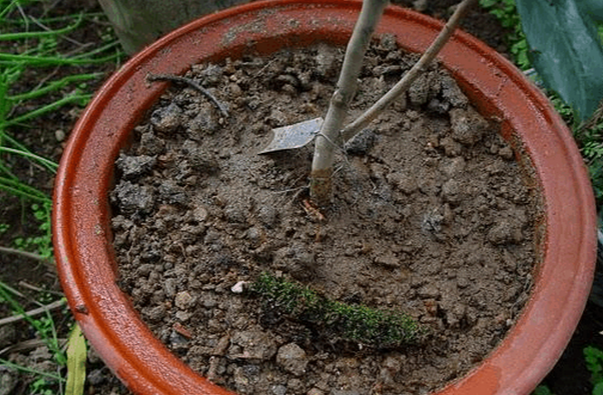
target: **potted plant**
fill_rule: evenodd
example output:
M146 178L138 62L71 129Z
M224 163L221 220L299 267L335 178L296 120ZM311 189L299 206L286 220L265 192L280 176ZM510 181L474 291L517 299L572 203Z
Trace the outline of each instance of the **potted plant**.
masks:
M147 74L183 74L192 64L238 57L250 49L266 55L287 47L304 47L321 40L341 46L346 43L354 26L361 3L354 1L304 1L287 0L276 2L257 2L204 17L168 35L133 58L103 86L78 122L62 160L55 191L54 226L56 255L63 286L70 305L86 336L109 366L135 393L230 394L198 375L172 354L151 334L116 283L117 269L111 245L109 194L115 159L128 142L131 131L164 90L165 85L147 84ZM571 336L586 301L592 278L595 254L595 224L593 199L581 159L570 134L542 94L505 59L470 36L458 32L439 55L439 60L452 74L479 112L501 120L501 133L506 139L513 140L533 165L545 205L542 262L534 274L535 282L531 296L517 322L500 345L476 368L437 393L444 394L529 393L554 365ZM421 15L393 7L386 10L376 33L395 33L400 46L412 52L423 52L441 28L441 23Z

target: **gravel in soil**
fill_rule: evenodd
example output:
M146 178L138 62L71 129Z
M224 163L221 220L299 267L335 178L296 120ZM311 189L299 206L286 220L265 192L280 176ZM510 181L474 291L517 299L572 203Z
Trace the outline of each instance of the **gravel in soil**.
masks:
M207 99L191 88L174 87L166 91L142 124L134 129L134 143L116 160L116 185L112 192L114 244L119 265L120 285L156 336L195 370L219 384L243 394L332 394L347 393L420 394L430 392L463 375L495 348L520 313L532 287L532 270L538 259L536 226L540 219L539 198L528 170L516 164L514 148L497 135L497 126L476 113L447 71L432 65L409 92L368 129L341 148L335 176L335 198L331 207L320 211L307 203L307 187L312 148L261 156L256 154L270 141L271 129L322 115L332 93L343 56L342 49L319 45L302 50L284 51L264 59L250 55L236 61L193 66L186 76L200 82L230 109L231 117L225 120ZM287 316L268 311L249 292L232 292L232 287L240 281L254 281L263 271L304 284L333 300L406 312L431 332L419 345L385 349L329 336ZM351 112L352 116L381 96L416 60L416 55L406 55L396 47L394 38L385 34L371 46Z

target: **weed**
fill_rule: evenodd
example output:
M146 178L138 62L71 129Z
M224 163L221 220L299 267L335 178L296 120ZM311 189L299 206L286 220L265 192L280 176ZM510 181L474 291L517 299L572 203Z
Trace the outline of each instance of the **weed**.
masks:
M48 195L18 177L14 168L17 157L25 158L32 166L39 166L51 174L55 173L58 166L55 162L37 154L13 137L10 130L15 128L26 129L31 127L33 122L68 105L84 107L91 98L93 90L88 83L101 80L103 73L80 72L83 67L104 63L118 62L122 57L117 41L114 37L105 45L89 51L82 51L85 46L69 38L68 34L75 30L88 20L99 16L95 14L79 14L56 18L33 18L22 11L24 6L32 2L15 0L10 2L0 2L0 14L5 22L0 30L0 42L5 43L7 48L17 48L16 54L5 50L0 55L0 190L39 203L47 203L51 201ZM49 77L45 79L37 86L24 91L23 87L28 85L21 81L32 68L53 68L49 72ZM57 66L75 68L80 71L52 80L53 76L58 72ZM73 54L66 54L61 44L70 40L80 46ZM60 25L53 29L54 24Z
M528 56L529 50L527 40L521 28L520 18L516 7L515 0L480 0L480 5L496 17L502 26L508 30L505 40L509 46L509 50L513 57L515 63L523 70L531 69L531 65Z
M56 17L49 16L45 13L57 5L43 0L0 0L0 42L3 48L0 54L0 200L4 201L10 196L18 197L24 210L22 221L25 225L34 221L33 231L20 236L16 231L12 243L17 249L33 252L47 260L52 259L51 226L51 198L47 192L38 188L41 179L49 179L54 176L58 167L57 163L39 152L50 152L48 145L38 141L34 147L29 147L20 140L18 136L26 136L31 129L38 128L45 118L57 112L85 106L93 95L94 87L106 74L96 71L102 65L113 65L114 69L123 57L116 38L112 31L103 28L102 38L105 43L93 49L75 40L71 34L105 16L100 13L81 13ZM66 323L57 324L49 312L40 317L24 317L32 332L43 342L50 352L57 372L41 371L0 359L0 366L23 373L31 394L63 394L65 382L61 372L68 361L57 333L65 333ZM9 307L13 314L23 315L26 309L17 299L16 294L8 285L0 282L0 303ZM39 10L41 3L46 11L37 17L33 16L27 6L34 5L31 10ZM6 237L12 224L0 224L0 233ZM34 72L44 77L35 85L31 85L31 76ZM49 302L49 294L45 293L37 299Z
M31 383L29 387L32 394L37 395L55 395L55 391L53 388L53 382L44 377L40 377Z
M532 393L532 395L554 395L552 391L545 385L539 385Z
M42 339L49 350L51 352L56 363L60 365L64 365L66 361L65 355L61 348L58 338L55 323L49 311L47 311L45 315L40 318L34 318L27 315L23 306L15 299L13 294L14 290L0 281L0 301L8 304L14 313L14 314L23 315L24 319L35 329L38 336Z
M19 237L14 240L15 247L24 251L34 251L42 258L49 261L52 257L53 252L51 226L51 201L47 201L41 204L35 203L30 206L35 219L39 221L38 229L41 233L39 236L23 238Z
M596 112L594 117L586 124L575 129L574 135L581 148L582 155L588 167L596 198L600 207L603 207L603 107Z
M600 207L603 205L603 105L599 109L589 121L581 125L575 111L554 92L546 92L553 106L567 124L571 126L577 143L580 148L585 161L587 165L592 182L595 196ZM517 10L515 0L480 0L480 5L494 15L504 27L508 28L509 32L505 38L509 46L515 62L523 71L532 68L528 55L529 51L525 35L521 28L520 18ZM603 25L599 25L598 30L599 36L603 42Z
M59 375L30 368L20 365L11 362L0 358L0 365L16 371L37 376L40 376L32 384L37 382L36 386L39 388L43 382L45 386L50 386L51 383L56 382L62 382L66 380Z
M603 395L603 350L593 346L588 346L583 349L583 353L586 367L591 374L590 381L593 387L592 391L592 395ZM539 385L531 395L554 395L547 385Z
M593 386L593 395L599 395L603 394L603 350L592 346L587 346L583 351L587 369L591 372L591 382Z
M328 299L308 287L263 273L251 286L251 291L260 297L265 308L284 314L300 322L314 326L335 334L343 340L355 342L380 349L396 348L418 342L425 333L425 329L419 326L413 318L403 313L387 310L380 310L361 305L352 305Z
M0 282L0 302L5 303L9 306L15 315L22 315L25 320L35 331L37 337L41 339L51 354L54 363L57 367L57 370L66 365L67 358L58 337L56 324L50 312L46 311L45 315L39 318L34 318L27 315L25 309L22 304L18 302L14 295L16 291L4 283ZM62 383L66 380L58 373L51 373L16 364L0 358L0 365L26 374L33 375L37 378L30 385L30 392L33 394L56 394L56 387L62 388Z
M85 339L78 324L75 324L71 332L69 339L69 345L67 351L67 356L68 358L67 365L68 373L67 371L66 395L82 395L84 392L84 387L86 375L86 370L87 348Z
M593 160L603 159L603 143L598 142L594 141L587 141L583 146L582 151L585 158Z

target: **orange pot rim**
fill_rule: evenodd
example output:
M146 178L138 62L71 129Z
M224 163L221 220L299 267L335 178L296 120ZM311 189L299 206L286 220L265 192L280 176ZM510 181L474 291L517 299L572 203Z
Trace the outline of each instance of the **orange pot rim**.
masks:
M351 34L361 3L355 0L276 0L255 2L203 17L167 35L132 58L103 85L76 124L62 158L55 185L53 219L55 253L61 282L73 314L90 342L113 372L136 394L233 394L201 377L168 351L143 323L126 296L116 285L116 262L113 254L108 191L112 181L113 163L130 132L168 84L147 84L144 79L148 73L182 74L195 63L239 56L250 48L266 55L286 46L305 46L320 40L343 46ZM594 198L584 164L570 132L542 94L517 68L496 52L466 33L457 32L437 58L454 76L464 91L483 114L501 119L503 136L516 136L533 166L544 197L546 233L541 244L544 258L537 272L531 297L518 320L498 347L480 364L460 379L439 390L437 395L482 394L526 394L533 390L555 364L572 336L587 301L594 271L596 247L596 228ZM423 52L441 29L442 23L426 16L396 7L388 7L375 34L395 33L401 47L414 52Z

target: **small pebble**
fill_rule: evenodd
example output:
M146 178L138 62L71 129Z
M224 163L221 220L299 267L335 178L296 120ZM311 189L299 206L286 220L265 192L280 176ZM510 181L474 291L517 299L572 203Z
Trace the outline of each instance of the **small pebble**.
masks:
M305 351L295 343L289 343L279 348L276 359L278 365L287 371L297 376L300 376L306 372L308 361Z
M194 304L194 300L193 296L191 296L189 292L185 291L183 291L176 294L174 302L176 306L180 309L185 310L192 306Z
M507 160L511 160L514 158L514 154L512 149L508 146L504 146L498 151L498 155Z
M172 132L181 125L183 116L183 111L180 107L173 103L168 106L159 108L153 112L150 118L151 123L158 131L163 132Z
M353 155L363 155L367 153L373 146L377 140L377 136L375 132L371 129L365 129L346 142L344 148L347 153Z
M458 204L462 201L463 197L463 192L462 194L463 189L461 185L458 181L454 179L450 179L443 184L442 189L442 194L445 200L446 201L454 205Z
M153 167L155 165L156 161L155 157L144 155L136 156L132 156L121 154L117 160L116 163L117 168L121 171L125 179L134 179L149 172Z
M90 385L94 386L98 386L104 382L106 381L106 377L102 370L100 369L93 369L87 376L87 380Z
M203 222L207 219L208 215L208 211L203 207L198 207L194 209L193 214L194 219L199 222Z
M275 339L262 330L256 329L239 332L234 332L231 338L231 349L229 352L231 358L255 360L269 360L274 357L277 351L277 345ZM242 353L233 354L233 346L237 345L242 348Z
M239 294L244 292L245 285L249 282L243 281L238 281L231 289L231 291L236 294Z
M455 140L465 145L472 145L481 140L488 125L478 112L470 107L466 109L456 108L450 111L450 116L452 135Z
M57 129L55 132L55 137L57 141L58 142L62 142L65 140L66 136L65 131L64 131L61 129Z
M276 386L272 386L272 393L275 395L285 395L287 391L287 387L283 385L274 385Z
M277 222L278 214L277 210L271 206L261 206L257 214L258 218L266 227L271 228L275 226Z

